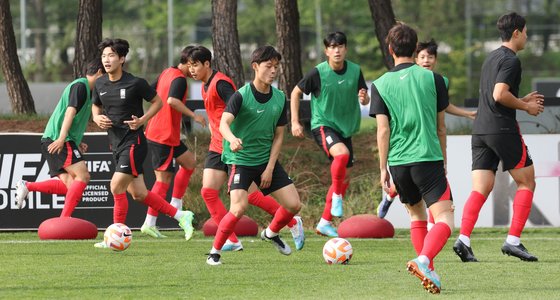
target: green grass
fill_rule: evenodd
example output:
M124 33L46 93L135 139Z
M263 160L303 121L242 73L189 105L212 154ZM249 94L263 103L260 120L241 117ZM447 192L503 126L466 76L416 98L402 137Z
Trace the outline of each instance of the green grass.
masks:
M205 254L211 247L212 240L197 232L194 239L188 242L183 240L181 232L167 232L169 238L161 240L150 239L136 231L130 249L120 253L93 248L93 241L40 241L35 233L0 233L0 247L2 270L0 274L0 298L5 299L69 298L92 299L110 298L125 299L156 299L167 298L210 299L419 299L435 297L422 289L419 280L405 272L405 262L415 256L406 230L398 230L394 239L350 239L354 249L354 256L349 265L327 265L322 261L321 250L326 239L309 233L305 248L288 256L282 256L270 245L253 237L242 238L246 251L222 254L223 265L214 267L205 264ZM557 299L560 292L558 281L560 274L560 233L557 228L525 230L522 242L541 260L536 263L523 262L515 258L501 255L500 248L507 233L506 229L477 229L473 235L473 248L481 263L462 263L451 250L456 231L436 260L436 269L442 278L443 291L440 296L449 299Z

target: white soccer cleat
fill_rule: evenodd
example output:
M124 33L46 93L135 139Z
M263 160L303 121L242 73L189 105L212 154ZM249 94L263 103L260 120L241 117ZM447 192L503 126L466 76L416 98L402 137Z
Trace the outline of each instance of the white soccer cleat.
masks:
M294 219L296 220L296 224L291 228L290 229L296 248L296 250L301 250L304 246L305 241L305 237L302 220L300 216L295 216Z
M28 197L29 191L26 185L27 181L23 180L19 180L16 184L16 194L15 196L17 208L20 209L22 208L25 202L25 201Z

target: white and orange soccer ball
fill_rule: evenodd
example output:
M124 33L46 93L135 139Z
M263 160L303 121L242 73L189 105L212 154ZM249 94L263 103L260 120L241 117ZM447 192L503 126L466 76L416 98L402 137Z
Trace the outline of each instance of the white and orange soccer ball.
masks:
M132 232L130 228L126 225L121 223L114 223L107 228L104 234L104 241L107 246L111 249L115 251L123 251L127 249L130 245L132 240Z
M348 240L341 238L332 238L326 242L323 248L323 257L327 264L348 264L353 255L353 251L352 246Z

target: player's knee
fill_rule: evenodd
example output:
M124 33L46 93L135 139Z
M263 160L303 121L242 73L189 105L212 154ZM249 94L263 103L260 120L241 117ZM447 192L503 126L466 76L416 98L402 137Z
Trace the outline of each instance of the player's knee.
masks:
M80 175L76 176L76 179L81 181L87 184L89 183L91 177L89 173L90 172L86 172L82 174L78 174Z
M144 200L147 196L147 190L145 191L138 191L134 190L130 192L132 199L139 202L145 201Z

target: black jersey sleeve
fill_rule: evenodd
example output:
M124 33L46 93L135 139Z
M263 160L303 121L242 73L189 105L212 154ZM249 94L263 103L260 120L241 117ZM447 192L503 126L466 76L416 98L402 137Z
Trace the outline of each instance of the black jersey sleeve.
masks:
M241 108L243 102L243 98L241 94L239 92L235 92L229 99L227 102L227 105L224 111L232 114L236 117L238 113Z
M168 97L172 97L178 99L182 101L187 91L187 83L186 78L182 77L176 77L171 83L168 95ZM167 98L162 100L167 101Z
M321 85L320 76L317 68L314 68L308 72L299 82L297 85L303 92L304 94L308 94L312 93L317 97L319 96L321 88Z
M144 100L148 102L152 101L157 94L156 90L150 86L146 80L141 78L139 78L138 84L140 95Z
M224 80L219 80L216 85L216 87L218 94L223 101L227 103L228 101L235 92L235 90L232 85L228 82Z
M102 105L97 88L97 85L95 85L93 90L92 93L92 103L98 106L102 106Z
M277 127L279 126L283 126L287 125L288 121L287 116L287 108L289 105L289 104L286 99L282 112L278 121L276 125Z
M385 102L379 93L379 92L374 83L372 83L371 88L371 102L369 115L375 118L377 114L381 114L386 115L390 118L389 110Z
M516 80L517 76L521 73L521 64L519 58L515 57L510 57L504 60L498 72L495 82L498 83L503 83L508 84L509 87L514 87L516 84Z
M150 85L153 89L157 89L157 85L159 81L160 76L158 76L158 78Z
M437 97L437 111L440 112L446 109L449 105L449 99L447 87L444 79L440 74L434 73L434 77L435 81Z
M358 92L362 89L368 90L367 84L366 83L362 72L360 68L360 73L358 81Z
M68 107L75 107L78 113L84 105L86 101L87 97L87 88L85 84L81 83L75 83L70 89L69 97L68 102Z

